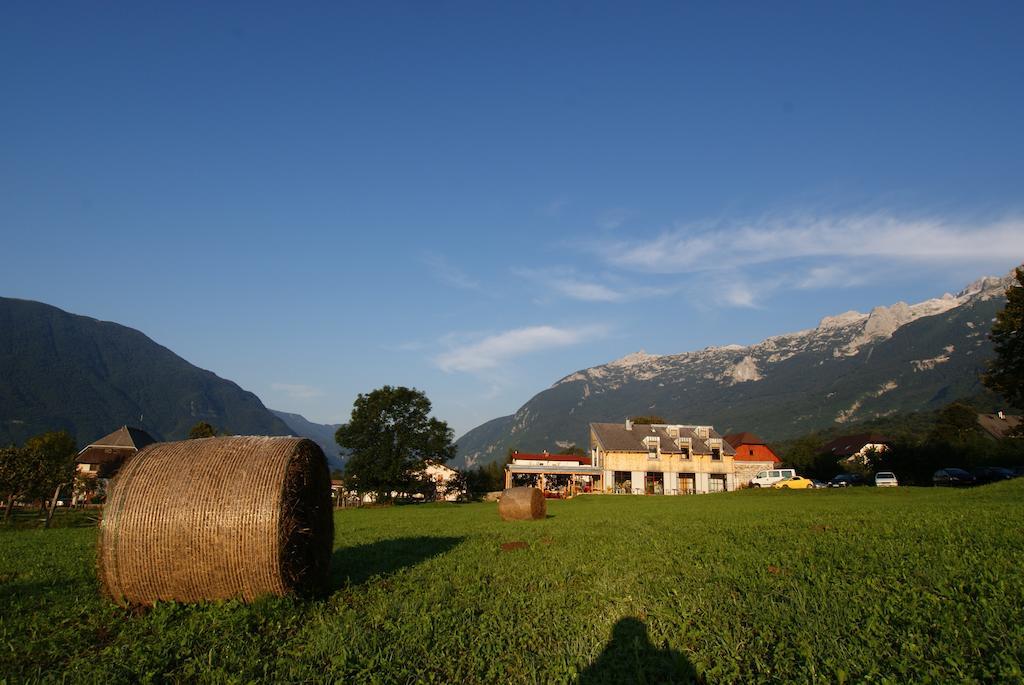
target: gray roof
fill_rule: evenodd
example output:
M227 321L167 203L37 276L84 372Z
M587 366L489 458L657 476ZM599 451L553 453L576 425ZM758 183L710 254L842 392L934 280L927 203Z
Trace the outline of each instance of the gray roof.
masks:
M628 431L624 423L591 423L590 425L603 449L610 451L623 451L644 452L648 451L642 439L653 436L660 438L660 445L662 453L682 453L681 448L676 445L675 439L668 432L665 427L640 424L633 424L632 429ZM680 438L691 438L691 454L711 454L711 449L707 441L697 436L692 427L681 427L679 433ZM734 456L736 451L724 440L722 446L723 455ZM712 428L710 438L721 438Z

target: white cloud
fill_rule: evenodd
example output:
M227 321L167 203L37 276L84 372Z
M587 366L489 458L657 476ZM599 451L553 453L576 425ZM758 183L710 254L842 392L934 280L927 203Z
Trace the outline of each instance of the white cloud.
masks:
M421 260L430 270L434 277L440 281L454 287L467 290L480 290L480 284L455 265L451 264L446 257L438 253L428 252L422 255Z
M570 298L584 301L617 302L625 299L625 295L602 284L592 283L571 279L553 279L550 284L556 291Z
M287 396L292 399L310 399L323 396L324 392L318 388L312 386L301 384L277 383L272 383L271 388Z
M755 292L748 284L740 282L734 282L727 285L721 294L719 299L721 303L735 307L752 308L756 308Z
M531 281L540 288L560 296L580 301L595 302L621 302L640 298L665 296L679 291L679 287L656 287L631 285L619 276L609 275L605 284L581 278L575 274L571 268L554 267L550 269L513 269L512 272L518 277Z
M607 262L620 268L658 273L685 273L733 269L743 266L797 259L836 258L936 264L998 263L1024 255L1024 220L1015 218L980 224L960 223L938 219L903 219L886 214L837 217L802 215L787 217L767 217L751 222L682 227L664 232L652 239L635 242L621 241L595 246ZM810 276L809 284L825 275L824 270Z
M443 371L478 372L496 368L510 359L542 350L569 346L581 343L588 338L604 335L604 329L597 327L573 328L561 328L545 325L515 329L486 337L476 342L455 347L436 357L433 362Z

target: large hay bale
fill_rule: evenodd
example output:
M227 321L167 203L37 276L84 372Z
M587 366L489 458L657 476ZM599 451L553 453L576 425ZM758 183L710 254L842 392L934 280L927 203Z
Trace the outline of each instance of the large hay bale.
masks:
M158 600L195 601L235 598L250 600L264 594L309 596L326 589L333 543L333 522L329 473L323 451L309 439L275 437L224 437L151 444L129 461L114 480L99 530L98 571L102 587L117 603L150 605Z
M539 489L531 487L512 487L503 491L498 507L500 516L504 520L529 520L542 519L546 517L546 502L543 494Z

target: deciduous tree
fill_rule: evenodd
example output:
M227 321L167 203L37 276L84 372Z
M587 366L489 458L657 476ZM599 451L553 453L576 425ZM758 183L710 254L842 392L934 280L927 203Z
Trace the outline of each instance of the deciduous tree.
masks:
M191 428L187 439L196 439L214 437L218 434L216 430L210 423L204 421L200 421Z
M428 459L442 464L455 456L454 434L445 422L430 416L431 403L423 392L405 387L384 386L367 394L360 394L355 402L350 420L336 431L336 440L340 446L351 452L345 466L346 477L351 478L360 492L376 492L379 501L391 498L391 492L407 492L415 483L417 474L423 470Z
M630 417L630 421L634 424L642 425L665 424L667 423L663 417L655 415L651 415L647 416L640 416Z

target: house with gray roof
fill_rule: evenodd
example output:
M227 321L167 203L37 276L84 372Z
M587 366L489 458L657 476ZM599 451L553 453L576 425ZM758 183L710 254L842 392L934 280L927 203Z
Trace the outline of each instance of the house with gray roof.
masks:
M600 472L595 491L622 494L652 494L675 495L730 491L737 489L735 450L712 426L679 424L636 424L628 420L621 423L590 423L591 465Z

